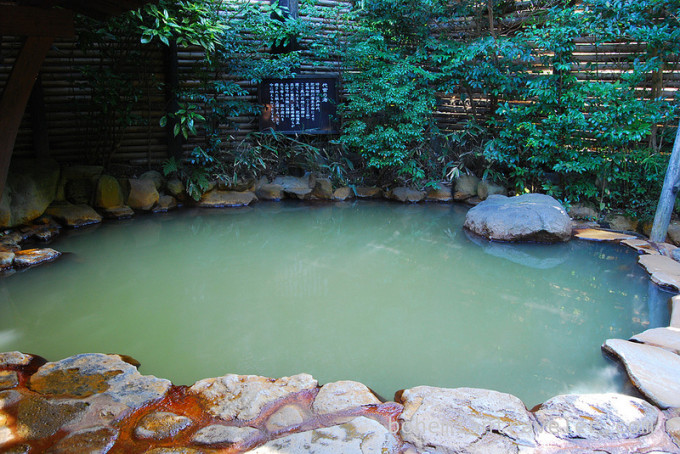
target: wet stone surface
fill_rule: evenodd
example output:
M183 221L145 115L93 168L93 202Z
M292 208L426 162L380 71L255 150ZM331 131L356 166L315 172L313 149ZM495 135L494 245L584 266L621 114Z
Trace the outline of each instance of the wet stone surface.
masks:
M222 445L227 444L242 443L247 440L257 436L260 434L260 430L250 427L238 427L219 425L210 425L198 431L195 435L192 440L199 445Z
M186 429L192 425L192 421L189 417L182 416L169 412L155 412L147 415L141 420L134 433L136 437L142 439L149 438L159 440L173 437L183 430Z
M0 391L16 387L18 384L18 374L13 371L0 371Z

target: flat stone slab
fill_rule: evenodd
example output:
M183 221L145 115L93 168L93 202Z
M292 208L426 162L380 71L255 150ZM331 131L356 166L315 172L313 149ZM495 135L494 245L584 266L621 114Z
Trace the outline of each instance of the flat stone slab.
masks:
M61 252L55 250L50 248L44 248L42 249L32 249L17 251L14 254L14 266L20 268L25 268L35 266L53 261L62 256Z
M97 213L93 208L87 205L77 205L67 204L65 205L54 205L48 208L46 213L54 218L67 227L78 228L94 224L99 224L102 220L102 216Z
M134 217L135 213L129 206L124 205L120 207L107 209L103 210L103 214L106 219L113 219L117 220L128 219Z
M380 404L380 400L364 384L353 381L341 381L326 384L322 387L316 397L313 404L313 410L318 414L327 414L373 404Z
M572 222L566 211L558 201L551 197L544 194L525 194L517 197L508 197L501 195L493 195L469 210L465 219L464 228L473 233L490 240L513 242L521 241L553 243L571 240L572 230Z
M519 446L534 447L536 443L532 422L524 405L517 397L507 394L483 389L467 388L448 389L421 386L403 391L401 399L405 409L400 417L403 423L400 432L404 441L411 443L420 451L443 453L455 453L481 449L481 444L486 445L485 452L515 452ZM502 437L491 436L496 434Z
M298 454L346 454L350 453L363 454L396 454L400 451L397 441L387 428L376 421L365 417L358 417L344 424L297 433L273 440L257 448L247 452L251 454L293 453Z
M638 257L638 261L646 270L651 275L651 280L661 286L669 288L680 292L680 263L667 256L657 255L642 255Z
M646 396L660 408L680 407L680 356L674 354L661 348L617 339L608 339L602 347L605 351L618 357L624 364L632 383Z
M585 395L565 395L557 396L542 404L534 414L538 422L544 430L561 439L609 440L637 438L652 433L660 416L659 410L643 400L619 394L587 394Z
M211 425L205 427L197 432L191 441L201 445L215 445L241 443L260 435L260 430L249 427L238 427L219 425Z
M610 231L601 229L588 228L586 229L580 229L576 230L574 236L579 239L591 241L614 241L637 240L637 236L633 235Z
M193 423L190 418L170 412L156 412L147 415L141 419L134 431L136 437L142 439L151 439L160 440L173 437L182 431L190 427Z
M306 390L316 390L317 382L310 374L301 374L290 377L285 377L274 380L269 378L251 375L246 376L230 374L222 377L205 379L195 383L189 390L207 402L209 412L215 416L227 421L235 419L244 420L255 419L266 405L291 394Z
M676 354L680 354L680 328L666 327L668 328L653 328L636 335L631 338L630 340L662 348Z
M257 200L257 198L255 194L251 192L243 192L227 191L213 190L203 194L198 204L200 207L213 208L236 207L241 207L250 205L253 202Z
M642 254L647 254L656 255L660 254L659 250L653 245L646 240L638 239L629 239L621 241L621 245L622 244L631 248Z

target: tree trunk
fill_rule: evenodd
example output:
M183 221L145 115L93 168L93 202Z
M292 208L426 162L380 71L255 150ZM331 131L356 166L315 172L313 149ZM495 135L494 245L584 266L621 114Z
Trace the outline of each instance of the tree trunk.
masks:
M657 207L650 237L653 242L661 242L665 241L669 224L673 210L680 177L680 124L679 126L676 135L673 149L667 169L662 190Z

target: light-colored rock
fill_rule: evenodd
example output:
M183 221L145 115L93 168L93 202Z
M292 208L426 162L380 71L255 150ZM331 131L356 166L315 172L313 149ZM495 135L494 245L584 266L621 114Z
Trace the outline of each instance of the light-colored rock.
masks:
M574 204L569 208L568 212L570 216L574 219L589 220L594 220L598 219L598 213L593 207L581 204Z
M297 405L285 405L279 409L267 419L266 427L268 431L272 432L280 430L284 428L300 424L305 420L308 415L308 412Z
M95 196L95 206L106 210L123 206L124 202L124 196L123 191L118 181L115 177L108 175L102 175L98 181Z
M203 451L199 449L186 447L158 447L145 451L144 454L208 454Z
M284 198L284 194L283 187L279 185L275 184L264 184L257 188L255 193L257 197L261 200L278 201Z
M439 183L437 188L428 190L426 196L425 200L431 202L451 202L453 199L453 197L450 185L446 185L442 183Z
M302 200L307 199L311 196L313 185L310 185L310 175L300 178L291 176L278 176L273 180L272 184L281 186L284 192L288 197Z
M616 231L636 231L638 225L638 221L630 217L616 214L606 216L604 222L609 225L609 228Z
M158 192L160 192L163 185L164 179L160 172L151 170L142 174L139 178L142 179L147 179L153 182L155 187Z
M167 181L166 185L166 189L168 193L174 197L179 200L183 200L186 194L185 191L185 187L181 180L174 178Z
M4 251L0 251L0 270L5 270L11 268L13 265L15 254L14 252Z
M99 223L102 221L102 216L97 213L93 208L87 205L75 205L68 203L50 206L46 212L46 213L53 217L65 226L72 228L78 228Z
M667 232L667 236L671 243L675 245L680 245L680 222L674 221L669 224Z
M143 417L135 428L134 433L135 437L142 439L150 439L161 440L173 437L192 425L192 420L185 416L178 415L174 413L165 411L151 413Z
M557 396L542 404L534 414L538 422L544 430L557 437L563 439L607 440L614 439L631 439L650 434L654 429L660 414L659 410L643 400L619 394L575 394Z
M651 280L661 286L670 288L676 291L680 291L680 263L669 257L658 255L642 255L638 257L638 261L646 270L651 276Z
M10 389L15 387L19 384L17 372L9 370L0 370L0 391Z
M155 213L164 213L177 207L177 201L173 196L169 195L161 195L157 204L153 207L152 212Z
M33 360L33 356L16 351L8 352L0 353L0 367L7 366L26 366Z
M108 355L97 353L76 355L56 362L50 362L43 365L30 377L29 386L36 393L52 397L73 398L85 399L91 396L102 395L114 402L121 405L120 411L138 408L163 397L167 392L171 385L170 381L140 374L136 367L125 361L118 355Z
M590 241L615 241L634 240L638 238L634 235L624 234L601 229L591 228L587 228L585 229L580 229L576 230L574 236L580 239Z
M680 328L680 295L676 295L671 298L670 306L671 304L670 311L671 314L669 326L675 328Z
M340 381L329 383L322 386L313 403L313 409L316 414L327 414L360 407L364 405L379 404L380 400L364 384L353 381Z
M114 219L119 220L124 219L128 219L133 217L135 213L130 207L125 205L121 207L108 209L103 211L103 216L107 219Z
M262 433L259 430L251 427L238 427L219 425L210 425L199 430L194 436L192 440L194 443L202 445L227 444L231 444L242 443L247 440L257 437Z
M473 175L462 175L455 180L453 196L454 200L459 201L464 201L472 197L477 196L477 188L481 180Z
M53 160L32 160L14 158L9 170L5 187L0 200L0 228L12 227L27 223L41 216L55 198L60 171L59 164Z
M466 452L473 444L484 443L484 439L494 433L501 435L505 438L504 445L517 447L521 446L532 447L536 445L533 427L529 414L521 401L514 396L489 390L469 388L448 389L422 386L403 391L401 399L405 409L399 419L403 421L400 432L404 441L411 443L419 450L434 453L451 453ZM497 439L491 444L498 445Z
M351 199L355 198L354 197L354 191L349 187L340 187L335 190L333 194L333 200L338 201L343 201Z
M355 194L357 198L364 198L369 199L382 198L383 196L383 192L381 188L375 187L359 187L359 186L355 188Z
M235 418L245 421L250 420L258 416L263 408L268 404L291 394L306 390L316 389L318 383L310 374L301 374L289 377L285 377L274 380L269 378L251 375L244 376L240 375L229 374L222 377L205 379L197 382L190 388L190 392L196 394L207 402L207 409L211 414L224 420L229 421Z
M477 195L482 201L487 199L489 196L498 194L501 195L507 195L507 190L502 186L487 180L483 180L478 183L477 190Z
M661 348L617 339L608 339L602 347L605 351L618 357L625 366L631 381L644 395L661 408L680 407L680 357Z
M388 195L388 198L404 203L416 203L421 201L425 199L426 192L404 187L398 187L391 190Z
M464 227L471 232L491 240L506 241L521 241L554 242L567 241L571 238L572 230L572 221L562 206L552 197L542 194L527 194L516 197L508 197L500 195L493 195L478 205L469 210L466 216Z
M149 211L159 201L159 194L156 188L154 181L150 179L141 179L129 178L127 182L129 190L126 202L127 205L134 210Z
M662 348L676 354L680 354L680 329L669 327L667 328L656 328L650 329L634 336L630 340Z
M293 453L298 454L393 454L398 453L398 443L394 436L383 426L374 420L364 417L358 417L349 422L343 424L290 435L270 441L264 445L247 452L250 454Z
M14 263L14 267L23 268L35 266L53 261L60 257L62 253L50 248L44 248L42 249L33 249L23 250L15 252Z
M59 441L47 451L47 454L103 453L108 452L113 446L118 436L118 431L108 427L95 427L77 431L68 435Z
M316 178L313 190L311 195L313 199L326 200L332 199L333 195L333 189L331 181L327 178Z
M621 241L621 245L622 244L631 248L635 250L641 254L648 254L657 255L661 252L653 245L647 241L642 239L626 239Z
M666 429L667 433L671 436L676 445L680 446L680 417L674 417L666 421Z
M201 207L210 208L241 207L250 205L253 202L258 200L255 194L251 192L241 192L227 191L213 190L203 194L198 204Z

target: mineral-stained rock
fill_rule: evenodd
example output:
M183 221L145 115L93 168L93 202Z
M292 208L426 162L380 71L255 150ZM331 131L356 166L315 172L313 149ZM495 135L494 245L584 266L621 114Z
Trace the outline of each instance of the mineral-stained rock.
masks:
M405 187L399 187L392 189L389 193L389 197L390 199L405 203L416 203L424 200L425 196L425 192Z
M131 178L126 181L129 187L129 191L126 203L128 206L134 210L149 211L159 201L159 194L156 188L154 181L150 179L137 179Z
M151 439L160 440L173 437L179 433L192 425L192 420L188 417L179 415L169 412L154 412L143 417L133 432L137 438L144 439Z
M205 452L199 449L184 447L160 447L146 450L144 454L202 454Z
M477 189L480 179L473 175L462 175L456 179L455 184L453 196L454 200L459 201L463 201L475 196L477 196Z
M260 200L278 201L284 198L283 186L275 184L262 184L256 191L256 195Z
M296 405L292 404L293 405L285 405L279 409L267 419L266 427L268 431L273 432L288 427L300 424L305 420L309 412Z
M29 454L31 451L31 446L27 444L18 444L20 445L15 445L2 451L3 453L4 454ZM0 430L0 434L2 432L1 428ZM1 435L0 438L2 438Z
M364 417L359 417L343 424L294 434L273 440L247 453L252 454L269 454L275 452L286 453L307 454L344 454L348 453L365 454L390 454L399 452L399 444L393 435L383 426L374 420Z
M311 195L315 199L324 200L328 200L332 199L333 195L333 188L330 179L326 178L317 178Z
M478 183L477 189L477 193L478 197L482 200L486 200L489 196L498 194L503 195L507 195L507 190L502 186L487 180L483 180Z
M507 197L500 195L494 195L468 211L464 225L466 229L478 235L492 240L509 241L527 241L550 242L568 241L571 237L572 229L571 219L561 205L552 197L542 194L526 194L521 196Z
M381 198L383 197L383 192L381 188L375 187L355 187L355 193L357 198L366 198L370 199Z
M62 253L50 248L45 248L43 249L33 249L23 250L15 252L14 263L15 267L19 267L24 268L38 265L56 260Z
M118 181L115 177L108 175L102 175L98 181L95 196L95 206L106 210L119 207L124 204L124 197L122 189Z
M680 356L676 355L658 347L635 343L618 339L608 339L602 348L606 351L618 357L624 364L632 383L649 399L661 408L680 407Z
M64 426L68 425L81 418L82 418L88 406L85 402L62 402L50 400L37 395L24 395L18 404L17 409L16 431L18 436L23 439L30 440L35 440L48 437L53 435Z
M631 439L650 434L654 429L660 414L659 410L643 400L619 394L581 394L557 396L542 404L534 414L538 422L544 430L559 438L564 439L607 440L614 439Z
M8 269L12 267L15 255L14 252L12 252L0 251L0 270L3 270Z
M485 443L485 438L495 433L507 439L502 444L515 449L519 446L536 446L532 423L527 410L519 399L511 395L488 390L468 388L449 389L421 386L403 391L401 398L405 408L400 418L403 422L400 433L405 441L411 443L419 450L434 453L451 453L466 452L474 444ZM498 440L491 444L498 445Z
M222 377L205 379L197 382L190 388L191 392L208 402L208 411L213 415L227 421L236 418L240 420L250 420L258 416L263 408L268 404L296 392L316 389L318 383L310 374L303 374L275 379L251 375L245 376L229 374Z
M636 335L631 338L631 340L662 348L676 354L680 354L680 329L671 327L665 328L653 328Z
M0 353L0 367L15 366L24 366L29 364L33 358L33 356L16 351L12 352L8 352Z
M320 390L313 404L313 410L318 414L326 414L359 407L364 405L375 404L379 404L380 400L364 384L353 381L339 381L324 385Z
M257 198L253 192L239 192L214 190L203 194L199 202L199 206L209 208L238 207L246 206L257 200Z
M94 209L87 205L60 204L50 206L46 212L67 227L76 228L99 223L102 221L102 216L97 213Z
M343 201L354 198L354 193L351 187L340 187L335 190L333 194L333 200L338 201Z
M116 219L114 220L128 219L133 217L135 213L130 207L125 205L117 208L113 208L103 211L104 217L108 219Z
M96 394L104 394L117 403L124 405L129 408L136 408L163 397L171 385L170 381L150 376L142 376L135 367L122 359L119 355L108 355L96 353L75 355L57 362L46 363L30 378L29 387L36 393L57 397L87 398Z
M18 384L18 374L14 371L0 370L0 390L5 390L16 387Z
M680 290L680 263L667 256L657 255L642 255L638 257L638 261L647 271L651 276L652 281L662 286L670 288L676 291Z
M432 189L428 190L426 196L425 200L432 202L449 202L453 200L453 197L450 186L442 184L439 184L437 189Z
M112 448L118 436L118 432L112 428L106 427L95 427L74 432L59 441L53 446L47 450L47 454L64 454L87 453L106 453Z
M220 425L210 425L199 430L194 436L192 441L197 444L203 445L226 444L241 443L247 440L255 437L260 434L260 430L249 427L236 427Z

